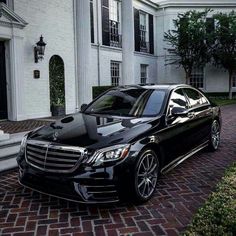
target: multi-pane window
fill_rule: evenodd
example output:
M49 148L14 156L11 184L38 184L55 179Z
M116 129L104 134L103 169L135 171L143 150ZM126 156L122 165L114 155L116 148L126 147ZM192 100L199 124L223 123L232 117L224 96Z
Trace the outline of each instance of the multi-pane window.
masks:
M232 87L236 87L236 73L233 74L232 83Z
M139 9L134 8L134 31L135 47L135 51L138 52L142 52L147 53L154 54L154 16L151 14L146 13L143 11Z
M148 67L148 65L141 64L140 67L140 80L141 84L146 84L147 83L148 71L147 73Z
M147 24L147 14L142 12L141 11L139 17L140 17L139 21L140 19L140 50L144 52L148 52L148 49L147 34L148 29Z
M200 68L194 68L191 75L190 80L190 85L197 88L204 88L204 68L202 67Z
M119 3L121 3L117 0L109 0L110 11L110 15L109 16L110 20L114 21L119 22L119 17L120 19L119 12Z
M121 29L120 18L120 14L121 2L118 0L109 0L109 9L110 7L109 14L109 24L110 42L110 46L117 47L121 47L121 37L120 33Z
M111 85L114 86L118 86L120 81L121 69L120 71L121 63L119 62L112 61L110 66L111 74Z

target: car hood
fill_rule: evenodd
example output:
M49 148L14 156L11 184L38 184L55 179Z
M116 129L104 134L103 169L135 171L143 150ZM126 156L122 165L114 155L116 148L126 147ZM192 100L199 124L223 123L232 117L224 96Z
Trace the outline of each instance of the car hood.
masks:
M151 129L159 124L159 118L124 118L108 116L91 115L80 113L75 114L56 121L33 132L29 135L29 139L49 141L50 142L83 147L98 148L124 143L128 143L143 136Z

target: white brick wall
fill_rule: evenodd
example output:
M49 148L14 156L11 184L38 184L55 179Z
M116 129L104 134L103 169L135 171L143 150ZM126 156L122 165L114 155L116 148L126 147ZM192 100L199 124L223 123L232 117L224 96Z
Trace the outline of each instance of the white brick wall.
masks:
M75 110L75 70L74 41L73 18L73 0L55 0L51 1L43 0L22 0L20 1L15 1L14 7L14 11L25 19L29 23L24 30L24 54L22 59L24 60L24 85L21 89L24 101L23 113L19 115L21 119L50 116L49 74L49 61L52 55L60 55L64 61L65 66L66 108L67 113L74 112ZM38 64L34 63L34 57L33 48L38 41L41 34L42 34L46 43L47 43L44 60ZM37 69L41 71L41 79L33 79L33 71Z
M49 73L49 60L54 55L59 55L64 60L65 68L65 78L66 112L71 113L76 110L76 79L80 85L80 81L75 74L76 69L75 54L76 51L74 37L75 37L74 30L73 0L19 0L14 1L14 11L25 20L29 24L24 28L20 34L24 37L22 57L24 78L22 78L18 89L20 96L20 104L17 108L17 120L50 116ZM136 84L140 84L140 64L144 64L148 65L148 83L165 83L170 82L181 83L185 82L185 75L183 69L172 66L165 66L166 62L166 52L163 48L167 46L163 40L164 34L167 30L173 28L172 20L176 17L179 12L183 12L191 8L185 7L173 7L161 8L157 11L153 8L144 4L140 1L134 0L134 7L154 15L154 35L155 55L151 55L134 52L134 80ZM122 50L103 46L98 50L98 45L102 45L101 16L100 8L101 4L99 0L94 0L94 14L95 44L92 45L90 67L91 78L90 91L83 91L88 95L92 93L92 86L101 85L111 85L110 63L112 60L122 62ZM205 71L206 81L206 90L210 92L224 92L228 90L228 75L222 70L208 66ZM46 43L47 43L44 60L38 64L34 63L34 54L33 49L41 34L42 34ZM41 79L33 79L33 70L40 70L41 74ZM221 9L215 7L213 12L224 11L232 11L230 7ZM95 8L98 1L99 10ZM198 7L197 10L204 10L204 8ZM100 72L100 82L99 79L99 70ZM99 25L96 24L98 19Z

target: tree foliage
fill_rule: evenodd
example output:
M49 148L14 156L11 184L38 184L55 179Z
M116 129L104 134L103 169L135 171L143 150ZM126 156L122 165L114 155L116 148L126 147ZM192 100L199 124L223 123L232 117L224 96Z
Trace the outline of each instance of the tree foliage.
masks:
M65 105L65 87L64 68L64 63L60 56L55 55L50 59L49 66L49 70L50 90L50 100L51 106L54 105Z
M215 30L213 34L215 39L212 48L213 64L214 64L219 67L221 67L228 71L229 77L229 98L232 99L232 81L233 73L236 73L236 12L234 11L233 11L229 13L218 13L213 16L213 17L215 21Z
M177 19L173 20L174 25L174 29L167 31L164 35L164 39L170 47L165 49L169 52L169 57L166 64L175 64L183 67L186 75L186 83L188 84L194 67L203 67L209 62L210 58L209 48L207 44L207 27L206 20L207 14L211 10L207 9L204 11L200 12L193 10L188 11L184 13L178 14Z

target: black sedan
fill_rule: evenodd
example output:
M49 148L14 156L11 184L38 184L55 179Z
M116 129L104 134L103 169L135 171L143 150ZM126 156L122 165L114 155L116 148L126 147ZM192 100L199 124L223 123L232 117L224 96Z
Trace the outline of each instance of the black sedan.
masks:
M160 175L169 171L189 157L206 147L214 151L218 148L220 141L221 117L220 108L214 104L200 91L190 86L184 85L147 85L145 86L127 86L111 89L103 94L88 105L83 105L81 112L66 117L29 133L22 141L20 152L17 159L19 167L19 180L22 185L37 191L62 198L78 202L97 203L110 203L125 199L138 202L148 201L153 195Z

